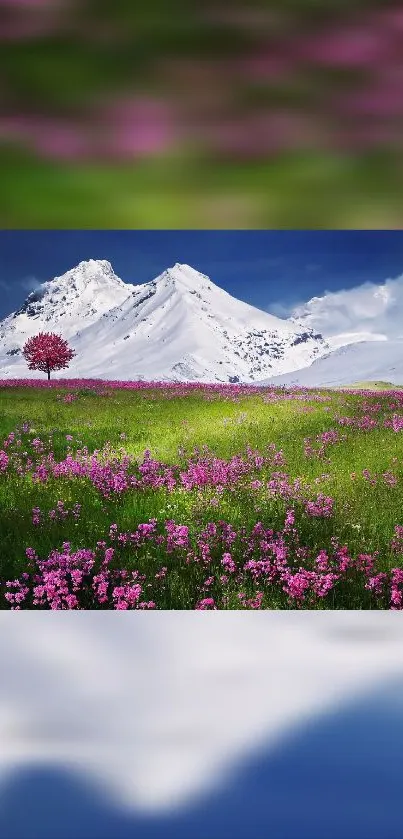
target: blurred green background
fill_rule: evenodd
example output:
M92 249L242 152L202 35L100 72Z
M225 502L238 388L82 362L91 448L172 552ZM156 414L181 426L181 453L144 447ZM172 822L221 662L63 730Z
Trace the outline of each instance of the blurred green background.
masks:
M345 228L399 228L403 219L401 139L403 126L403 10L395 3L360 0L285 0L220 3L173 0L150 0L141 6L127 0L52 0L0 0L0 37L2 57L0 136L0 222L3 227L58 228L239 228L256 227Z

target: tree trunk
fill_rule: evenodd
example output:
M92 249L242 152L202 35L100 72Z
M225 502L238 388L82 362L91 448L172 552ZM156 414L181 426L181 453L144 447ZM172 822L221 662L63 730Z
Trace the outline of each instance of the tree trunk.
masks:
M50 380L50 370L48 367L47 373L48 381Z

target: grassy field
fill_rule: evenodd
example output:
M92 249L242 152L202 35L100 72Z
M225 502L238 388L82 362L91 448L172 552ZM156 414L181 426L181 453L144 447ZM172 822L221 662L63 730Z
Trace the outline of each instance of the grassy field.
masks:
M380 391L378 390L384 391L403 390L403 385L394 385L393 383L382 381L358 381L344 386L340 386L339 390L349 390L356 389L363 390Z
M0 608L97 608L219 609L262 608L403 608L403 393L399 391L303 391L232 386L119 386L108 384L40 382L38 386L0 386Z

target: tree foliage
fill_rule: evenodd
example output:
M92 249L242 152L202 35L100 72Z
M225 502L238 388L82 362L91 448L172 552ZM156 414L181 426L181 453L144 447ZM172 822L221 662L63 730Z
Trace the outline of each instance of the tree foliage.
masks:
M65 340L60 336L54 333L41 333L30 338L25 344L23 348L23 354L28 364L29 370L38 370L46 372L49 380L51 371L66 368L71 360L75 356L75 351L70 348Z

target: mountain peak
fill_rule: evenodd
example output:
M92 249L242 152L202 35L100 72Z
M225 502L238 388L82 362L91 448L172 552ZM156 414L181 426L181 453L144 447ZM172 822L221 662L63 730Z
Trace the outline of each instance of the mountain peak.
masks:
M199 289L207 284L211 288L217 289L217 288L207 275L202 273L185 263L177 263L165 270L156 280L167 280L174 285L179 284L180 287L184 287L188 289Z
M112 270L111 264L108 260L100 259L91 259L85 260L81 260L77 267L86 266L97 266L111 270Z
M177 270L181 271L190 272L196 275L200 276L204 276L199 272L191 266L189 264L176 262L174 266L170 269L168 270Z
M62 288L77 288L84 289L92 285L105 287L125 285L121 279L116 275L111 264L108 260L99 259L82 260L79 264L62 275L56 277L47 284L53 289L57 287Z
M115 274L109 261L101 259L82 260L78 265L63 274L43 283L28 296L21 307L14 316L23 314L32 319L44 318L46 322L53 323L60 322L66 325L67 321L73 324L77 320L82 322L89 318L97 317L123 301L129 294L128 286Z
M79 262L79 266L87 267L95 270L99 269L103 270L107 272L114 273L111 263L107 260L103 259L90 259Z
M167 269L176 274L174 275L179 275L185 277L191 278L195 280L210 280L207 276L199 271L188 264L184 263L175 263L174 267Z
M94 276L105 275L115 277L115 276L111 263L107 260L97 259L82 260L77 266L69 271L63 276L78 275L83 275L88 278Z

